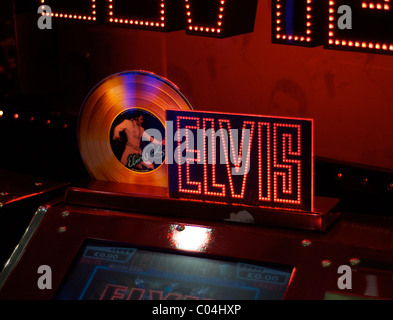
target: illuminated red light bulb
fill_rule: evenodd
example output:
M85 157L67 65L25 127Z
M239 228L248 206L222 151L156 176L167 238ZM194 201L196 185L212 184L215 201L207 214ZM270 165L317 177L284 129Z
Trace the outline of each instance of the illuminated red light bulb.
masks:
M91 11L83 14L78 14L70 12L53 12L50 14L52 17L59 18L64 18L78 20L87 20L91 21L91 20L95 21L96 19L95 14L96 16L96 9L95 0L90 0L92 4L91 7ZM41 0L42 5L43 4L47 4L45 0ZM49 12L45 14L49 16Z

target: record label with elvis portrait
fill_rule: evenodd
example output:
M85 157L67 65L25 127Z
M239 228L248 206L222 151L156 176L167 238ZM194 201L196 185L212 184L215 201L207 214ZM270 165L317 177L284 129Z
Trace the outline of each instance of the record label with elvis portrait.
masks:
M137 108L131 108L119 114L114 121L111 128L111 147L117 159L127 168L135 172L148 172L158 169L165 161L165 127L153 113L143 109ZM153 155L154 159L150 159Z
M126 71L107 77L95 86L85 100L80 112L78 127L78 144L83 161L93 180L130 184L138 186L146 186L167 188L167 169L165 165L165 130L166 110L193 110L190 103L175 85L168 80L150 72L142 71Z

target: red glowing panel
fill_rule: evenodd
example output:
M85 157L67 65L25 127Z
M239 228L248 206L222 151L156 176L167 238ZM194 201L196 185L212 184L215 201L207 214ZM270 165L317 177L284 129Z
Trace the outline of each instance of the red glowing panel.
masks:
M184 22L182 18L182 0L106 0L107 4L107 22L111 24L131 27L132 28L162 31L170 31L184 29Z
M245 1L239 0L183 0L186 24L186 32L189 34L216 37L226 37L251 32L253 31L257 4L257 0L249 0Z
M313 188L312 121L305 119L281 118L206 112L167 110L167 128L173 128L173 134L167 132L166 151L168 170L169 193L170 197L250 205L312 211Z
M323 6L323 2L319 0L272 0L272 43L314 47L322 44L322 38Z
M324 45L326 49L334 49L385 54L393 54L393 11L391 8L391 0L368 1L348 0L330 0L328 3L328 22ZM346 11L342 10L345 5Z
M96 21L97 9L96 0L40 0L41 5L46 5L50 7L52 11L51 14L52 17L70 20L93 21ZM44 11L42 14L46 14Z

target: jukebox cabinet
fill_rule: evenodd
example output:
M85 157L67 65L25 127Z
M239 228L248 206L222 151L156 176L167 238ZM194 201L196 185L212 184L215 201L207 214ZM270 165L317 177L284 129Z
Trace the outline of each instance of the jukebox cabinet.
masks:
M393 299L393 261L392 240L393 220L389 216L361 214L344 211L339 198L315 195L312 120L197 111L175 85L166 79L146 71L126 71L106 78L93 89L84 102L78 121L78 141L82 159L91 176L88 181L62 187L63 192L42 201L0 274L0 299L119 300L196 300Z

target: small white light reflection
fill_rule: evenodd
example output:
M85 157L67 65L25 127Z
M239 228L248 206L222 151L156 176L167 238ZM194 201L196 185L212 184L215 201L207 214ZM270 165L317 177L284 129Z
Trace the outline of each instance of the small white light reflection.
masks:
M206 251L212 240L212 229L207 228L198 226L172 224L168 233L168 236L171 243L175 248L188 251L201 252Z

